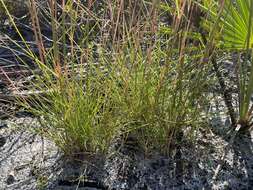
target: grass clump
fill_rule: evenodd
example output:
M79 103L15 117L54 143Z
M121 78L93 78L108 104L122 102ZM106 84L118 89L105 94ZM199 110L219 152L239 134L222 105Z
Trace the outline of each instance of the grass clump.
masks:
M147 52L138 51L134 51L135 48L129 48L126 54L117 59L115 64L118 72L110 75L111 79L115 85L110 93L113 100L116 106L116 120L122 126L121 130L135 137L147 154L153 151L159 151L167 153L171 150L173 145L177 140L176 136L180 131L184 131L188 129L193 130L200 126L201 120L201 113L202 107L205 103L205 94L203 90L205 87L205 82L203 77L203 73L208 71L196 72L196 68L198 64L193 63L191 59L187 60L179 67L179 60L169 60L163 63L167 55L158 46L153 49L151 59L147 60ZM184 74L180 75L181 71Z
M46 48L43 36L39 28L40 22L36 16L37 12L36 2L31 0L30 5L36 43L39 50L37 55L29 54L41 72L35 74L30 90L37 93L34 98L27 100L21 99L21 104L41 119L42 126L38 131L53 140L66 154L78 154L82 152L99 153L106 153L113 139L120 136L126 139L129 134L135 136L137 143L148 153L155 151L168 153L178 139L178 134L184 135L185 130L191 131L186 138L194 134L194 130L199 126L201 121L202 107L205 103L205 88L209 81L205 78L210 68L202 63L203 52L199 47L192 48L192 42L188 40L189 24L181 19L185 19L180 9L184 10L187 4L177 4L175 11L178 15L174 20L174 25L169 29L170 33L165 35L159 30L160 23L159 18L160 9L158 1L142 2L138 5L129 3L136 8L132 11L124 9L119 5L108 2L107 6L103 7L104 13L103 18L107 18L107 10L112 11L107 22L94 13L89 11L85 5L78 1L74 2L68 1L60 7L55 1L49 1L49 8L43 10L51 28L51 46ZM110 33L105 37L103 32L94 40L94 36L89 34L98 30L104 31L106 24ZM90 25L84 30L80 24L84 17L93 20L93 26ZM30 52L28 44L23 40L28 50L25 52ZM133 19L135 14L139 15L138 20ZM137 12L137 7L142 8Z
M110 112L109 107L109 103L110 103L106 94L107 90L103 85L103 83L94 82L90 79L84 83L68 77L68 78L63 77L56 83L47 84L47 88L51 90L46 94L46 98L42 97L35 109L29 109L37 115L41 117L42 131L44 135L55 141L57 145L63 149L65 153L77 153L88 152L93 153L106 151L112 139L117 131L114 125L110 125L110 118L107 118ZM37 96L35 102L38 98Z

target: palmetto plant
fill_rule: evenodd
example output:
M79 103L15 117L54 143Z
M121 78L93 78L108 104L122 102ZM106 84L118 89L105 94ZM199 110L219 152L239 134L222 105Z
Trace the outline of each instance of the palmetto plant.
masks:
M220 1L214 0L204 0L202 4L198 3L203 10L205 10L207 14L207 18L204 22L204 26L211 31L215 28L215 39L216 47L222 50L231 51L235 51L239 52L241 56L244 55L244 61L240 61L238 58L238 64L239 94L239 116L236 123L238 127L237 129L247 129L251 128L252 124L252 117L253 107L250 100L253 93L253 69L252 58L253 36L253 0L233 0L235 1L227 0Z
M253 43L253 34L252 25L249 26L252 18L250 8L251 0L237 0L233 1L227 0L220 1L214 0L204 0L203 4L198 4L207 12L208 18L204 22L204 26L208 28L209 30L213 29L214 24L216 23L216 28L218 32L216 34L216 39L219 43L218 42L219 47L227 49L232 49L241 50L247 48L247 40L249 43L249 47L251 47ZM221 7L222 14L218 16L218 12Z

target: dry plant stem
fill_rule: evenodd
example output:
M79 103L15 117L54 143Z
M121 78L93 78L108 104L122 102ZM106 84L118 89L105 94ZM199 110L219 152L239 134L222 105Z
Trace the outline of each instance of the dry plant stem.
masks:
M119 28L120 21L120 17L124 3L124 2L125 1L121 0L119 6L119 8L117 14L117 19L115 25L113 37L113 41L114 43L116 38L117 32L119 30L118 26Z
M30 2L30 12L32 20L32 26L33 26L32 28L34 32L36 43L38 47L39 52L40 60L42 63L45 63L45 57L44 59L45 53L45 49L43 43L42 35L41 33L40 26L39 22L38 15L35 4L35 1L33 0L28 1Z
M57 18L57 2L54 0L50 0L50 3L51 19L52 32L53 38L53 44L54 58L53 62L55 70L56 73L58 77L61 73L60 65L59 54L58 41L58 37Z
M232 98L231 94L228 90L225 84L224 78L223 78L218 66L216 62L216 60L214 56L211 59L212 64L215 71L215 73L218 79L221 90L223 94L223 98L225 102L225 104L228 110L228 114L229 114L231 120L232 126L236 126L236 118L234 109L232 103Z
M185 48L187 44L187 33L190 29L190 23L191 25L190 19L192 15L191 7L192 7L191 1L184 1L184 2L180 8L179 14L175 19L174 24L175 22L175 32L179 32L179 36L178 36L180 43L178 49L179 47L179 72L177 77L182 78L184 73L183 72L182 68L185 62ZM176 170L176 176L180 182L183 182L183 162L182 158L181 145L183 138L184 134L181 128L180 127L176 133L177 145L176 156L175 154L176 162L176 167L175 172ZM187 11L187 15L185 15L188 19L184 28L180 28L183 21L182 17L184 14L185 10ZM180 101L182 101L182 82L180 79L178 85L180 89ZM187 32L180 34L180 30L181 32L182 30Z
M44 97L48 94L49 91L29 91L25 92L17 92L10 94L0 94L0 99L3 100L14 101L18 99L27 100L25 101L33 100L34 98L39 96Z
M9 77L5 71L0 67L1 70L3 75L4 75L9 83L13 88L14 89L16 89L16 87L14 83Z

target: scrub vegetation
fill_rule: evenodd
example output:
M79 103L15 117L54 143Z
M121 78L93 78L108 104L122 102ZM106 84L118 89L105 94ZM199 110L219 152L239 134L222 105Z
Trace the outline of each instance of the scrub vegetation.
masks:
M0 9L4 11L19 40L15 40L10 36L5 36L19 49L14 51L21 63L25 65L33 64L35 68L32 72L32 78L26 91L32 95L26 96L17 96L16 100L19 105L39 118L42 126L37 132L52 140L68 155L84 153L97 154L105 154L114 139L120 137L125 140L130 136L135 138L137 143L147 154L157 151L168 154L173 150L185 139L194 139L196 133L208 119L206 111L210 101L209 90L214 83L219 83L222 89L226 89L224 80L220 77L216 58L225 53L229 55L236 54L238 59L237 65L239 108L233 107L228 91L224 90L224 98L232 121L231 130L238 131L250 130L252 126L252 116L253 108L251 102L253 87L252 42L252 34L253 0L237 0L233 2L229 0L184 0L164 1L160 0L138 1L127 0L113 1L90 0L86 1L50 0L45 3L34 0L28 0L29 15L28 16L36 44L31 44L23 35L9 5L4 0L0 0ZM216 81L213 72L221 79ZM32 51L35 45L37 52ZM25 55L25 60L20 54Z

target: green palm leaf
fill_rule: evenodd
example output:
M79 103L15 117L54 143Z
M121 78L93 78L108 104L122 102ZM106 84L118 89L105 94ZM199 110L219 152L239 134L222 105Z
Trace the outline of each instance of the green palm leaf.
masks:
M217 31L216 40L221 48L229 50L236 49L242 50L247 48L247 42L249 39L249 47L253 47L253 26L251 26L250 33L248 37L249 28L250 16L250 0L235 0L234 2L230 0L225 0L225 4L224 9L220 18L218 18L218 11L220 6L217 0L209 1L211 0L205 0L203 4L197 3L204 11L208 13L208 16L206 20L204 20L204 26L209 30L214 26L218 19L220 19L218 24Z

